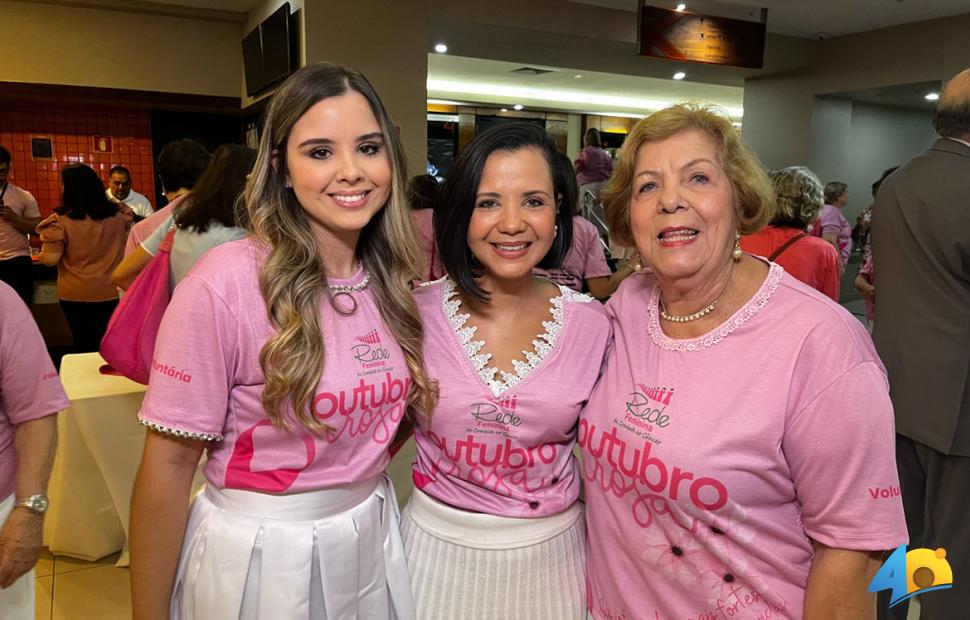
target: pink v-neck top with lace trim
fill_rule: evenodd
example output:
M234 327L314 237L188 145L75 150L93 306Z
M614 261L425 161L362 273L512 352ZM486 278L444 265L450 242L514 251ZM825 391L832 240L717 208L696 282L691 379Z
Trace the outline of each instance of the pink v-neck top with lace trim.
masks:
M622 618L651 620L801 618L806 581L813 558L812 539L830 547L858 550L889 550L908 541L895 466L893 414L885 371L862 324L838 305L774 265L756 295L725 323L702 338L678 340L664 336L658 321L656 280L646 274L629 278L607 305L616 336L601 377L584 411L578 434L586 482L589 609L596 620Z
M545 331L533 341L533 348L516 360L513 374L489 368L489 359L462 309L452 280L444 278L419 288L415 294L425 330L424 351L427 373L439 381L439 404L430 419L420 411L416 417L417 459L413 465L414 484L435 499L465 510L507 517L534 518L558 514L577 501L580 485L578 465L573 453L578 418L598 376L610 335L609 321L602 306L590 297L560 286L560 295L551 300L550 318L543 325Z
M266 381L258 360L261 348L273 333L257 278L269 250L253 238L224 243L205 254L176 288L159 330L148 389L139 416L141 423L157 432L209 442L204 475L212 486L280 494L310 491L376 478L388 465L388 446L403 417L411 380L400 348L383 322L371 287L352 294L358 306L351 316L339 315L327 300L321 297L319 320L325 351L325 367L312 401L313 414L333 430L320 435L312 434L294 419L291 405L282 409L290 427L285 430L273 427L260 401ZM330 284L352 286L363 282L363 269L350 279L329 279ZM339 297L336 303L351 303Z

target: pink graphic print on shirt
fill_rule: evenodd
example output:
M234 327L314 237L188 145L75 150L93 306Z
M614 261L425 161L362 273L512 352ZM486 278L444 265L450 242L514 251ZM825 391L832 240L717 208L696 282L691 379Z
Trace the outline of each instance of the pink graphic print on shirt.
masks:
M358 363L358 382L356 386L335 391L324 390L317 393L310 404L315 417L330 428L320 438L292 422L295 429L280 432L277 441L287 432L291 433L292 454L307 454L301 466L263 469L253 465L258 460L256 434L259 428L272 425L268 419L260 421L243 431L236 441L226 469L225 482L227 487L250 489L273 493L282 493L291 487L301 473L312 466L317 453L317 441L334 444L368 435L372 442L379 445L388 445L393 438L404 414L411 385L411 378L397 379L392 374L394 368L389 366L390 351L381 343L380 331L374 329L354 338L355 342L350 348L351 357Z
M783 616L789 604L780 596L773 596L769 585L753 571L743 556L742 546L755 544L755 531L746 524L747 512L731 499L726 485L719 479L686 469L661 457L654 449L663 443L664 430L676 424L676 390L672 387L651 387L636 382L627 397L622 415L613 418L610 429L600 428L585 418L580 421L577 441L590 458L583 459L584 475L587 482L618 498L629 498L629 518L640 527L644 537L640 558L650 567L673 582L706 592L709 608L697 611L691 618L715 620L737 617L758 617L755 611L766 613L765 618ZM625 612L613 610L590 589L589 606L604 618L626 618ZM657 620L674 620L657 612Z

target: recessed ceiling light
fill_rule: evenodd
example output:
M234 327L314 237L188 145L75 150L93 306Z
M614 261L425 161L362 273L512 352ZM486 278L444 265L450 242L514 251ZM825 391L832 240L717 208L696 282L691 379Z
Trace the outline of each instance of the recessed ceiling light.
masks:
M434 47L435 52L440 53L446 53L448 50L448 46L444 43L437 43Z
M576 74L572 77L575 79L581 79L582 77L582 75L580 74Z
M928 101L935 101L939 99L939 94L935 92L931 92L925 95L925 99Z
M516 104L512 107L516 110L522 110L524 106L521 104Z
M509 111L508 110L507 108L501 108L501 110L500 111L504 113Z
M676 11L685 11L687 7L688 6L684 3L678 3L676 7Z
M677 72L672 76L674 80L682 80L686 77L686 73L684 72Z

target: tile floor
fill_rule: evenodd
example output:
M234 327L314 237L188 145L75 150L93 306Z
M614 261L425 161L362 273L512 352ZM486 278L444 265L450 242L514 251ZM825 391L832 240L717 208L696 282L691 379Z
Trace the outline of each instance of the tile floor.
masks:
M63 557L54 557L45 549L36 567L36 620L127 620L131 618L129 575L128 569L116 568L117 555L108 556L97 562L89 562Z

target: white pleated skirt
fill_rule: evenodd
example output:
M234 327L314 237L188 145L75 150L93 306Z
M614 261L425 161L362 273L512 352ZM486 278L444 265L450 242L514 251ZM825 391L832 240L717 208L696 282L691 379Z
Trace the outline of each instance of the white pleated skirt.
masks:
M578 502L559 515L535 519L510 518L463 511L438 502L416 488L402 515L402 531L418 618L422 620L526 620L582 620L586 618L585 558L585 523L582 505Z
M382 476L369 482L292 495L273 495L240 490L205 488L196 496L188 522L172 600L171 617L176 620L337 620L370 619L412 620L416 618L399 528L399 513L391 482Z
M35 620L35 572L33 568L7 588L0 590L0 620ZM16 497L12 494L0 501L0 527L4 524L13 508Z

